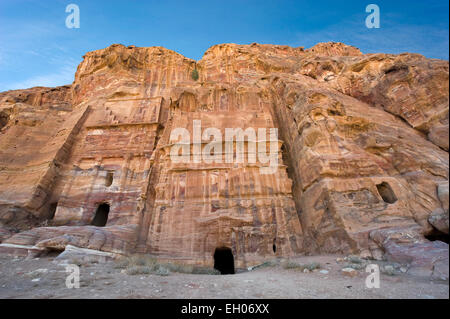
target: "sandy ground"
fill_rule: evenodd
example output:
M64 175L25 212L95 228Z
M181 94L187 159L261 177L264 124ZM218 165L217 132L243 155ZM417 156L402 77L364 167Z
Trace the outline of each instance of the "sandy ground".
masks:
M14 258L9 256L0 256L0 298L171 298L321 298L424 298L428 299L441 298L449 298L449 281L432 281L413 277L406 274L387 275L381 274L380 288L366 289L365 280L368 273L360 270L358 276L352 278L344 276L341 272L344 264L336 262L336 256L301 257L295 260L301 263L315 261L320 263L322 272L318 271L307 273L293 269L285 269L280 266L265 267L232 275L202 275L171 273L167 276L152 275L129 275L114 267L114 262L88 264L80 266L80 288L66 288L67 273L64 265L54 261L49 257L37 259Z

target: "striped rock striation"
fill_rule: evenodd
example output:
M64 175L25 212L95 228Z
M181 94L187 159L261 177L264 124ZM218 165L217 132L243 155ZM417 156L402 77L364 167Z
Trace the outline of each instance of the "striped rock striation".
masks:
M333 253L357 253L368 258L396 258L436 275L437 263L448 263L448 225L448 145L449 65L447 61L429 59L417 54L362 54L357 48L338 43L321 43L309 49L254 43L250 45L222 44L209 48L199 62L161 47L142 48L115 44L107 48L87 53L78 68L72 85L54 88L41 87L0 93L0 251L16 254L37 254L64 250L67 245L117 254L144 253L154 255L161 259L213 266L215 249L225 247L231 251L237 268L248 267L278 256L287 257L302 254ZM262 174L263 161L206 162L190 160L186 163L173 161L169 152L178 141L172 135L173 129L182 128L195 135L194 121L201 121L202 128L215 128L223 135L226 128L279 129L275 143L278 166L271 174ZM194 153L210 142L208 136L202 136L201 144L186 143ZM231 151L218 142L221 160ZM245 157L251 152L247 139L244 143Z

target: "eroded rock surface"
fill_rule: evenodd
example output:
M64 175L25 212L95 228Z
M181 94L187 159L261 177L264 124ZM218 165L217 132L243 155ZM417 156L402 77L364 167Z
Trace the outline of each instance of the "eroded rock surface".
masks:
M448 234L448 61L427 59L418 54L363 54L356 48L339 43L321 43L310 49L254 44L248 45L224 44L212 46L198 62L161 47L141 48L118 45L87 53L79 66L72 85L56 88L37 88L0 93L0 250L17 253L21 248L30 252L60 250L68 245L118 254L149 253L162 258L212 266L215 248L227 247L231 249L236 267L249 267L269 258L314 253L357 253L370 258L402 258L431 270L438 269L437 260L448 263L448 243L428 241L432 234ZM186 129L193 137L195 121L200 121L203 128L214 127L223 135L226 128L278 128L278 167L270 174L260 173L266 163L204 162L174 163L170 157L170 149L176 142L170 132L177 128ZM404 230L416 240L402 243ZM191 140L188 147L194 151L196 146ZM203 136L202 144L211 140ZM430 266L424 259L435 261Z

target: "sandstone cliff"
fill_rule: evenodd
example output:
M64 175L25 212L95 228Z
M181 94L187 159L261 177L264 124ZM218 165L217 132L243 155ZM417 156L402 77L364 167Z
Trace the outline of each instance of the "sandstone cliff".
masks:
M417 54L363 54L356 48L339 43L321 43L309 49L255 44L248 45L224 44L211 47L198 62L161 47L140 48L117 45L87 53L79 66L73 85L54 88L37 88L0 93L0 238L2 251L16 253L41 253L71 245L121 254L136 252L153 254L164 259L211 265L216 247L231 248L237 267L247 267L276 256L318 253L358 253L369 258L389 258L408 262L433 272L441 262L448 264L448 244L430 239L448 240L448 113L449 65L447 61L427 59ZM278 128L278 166L274 174L261 174L260 163L175 163L170 159L171 131L175 128L184 128L193 133L193 120L201 120L203 127L228 128ZM103 225L97 224L100 212L104 217Z

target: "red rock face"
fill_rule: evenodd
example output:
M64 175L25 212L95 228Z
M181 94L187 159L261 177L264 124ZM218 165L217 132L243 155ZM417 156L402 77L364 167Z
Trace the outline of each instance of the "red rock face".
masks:
M389 241L393 234L408 232L428 248L426 236L448 233L448 203L441 194L448 191L448 62L428 59L415 54L390 55L380 54L363 55L358 49L339 43L323 43L307 50L285 46L224 44L212 46L198 63L161 47L140 48L117 45L87 53L79 67L72 85L53 89L41 88L0 93L0 237L2 250L62 250L68 245L122 254L137 252L153 254L160 258L213 266L215 248L228 247L232 251L236 267L247 267L273 257L310 253L358 253L375 258L398 255L412 256L414 240ZM226 163L223 158L234 151L221 146L221 163L190 160L186 163L175 163L169 152L178 141L171 133L176 129L185 129L193 138L195 121L201 121L202 128L216 128L223 137L227 128L279 129L276 149L277 167L269 174L263 174L261 168L268 165L260 160ZM186 148L194 152L211 141L204 136L200 146L189 140ZM244 154L252 153L249 142L244 140ZM446 250L438 245L437 255Z

